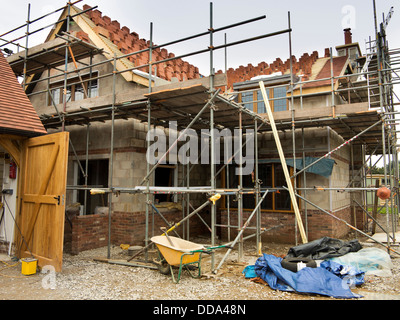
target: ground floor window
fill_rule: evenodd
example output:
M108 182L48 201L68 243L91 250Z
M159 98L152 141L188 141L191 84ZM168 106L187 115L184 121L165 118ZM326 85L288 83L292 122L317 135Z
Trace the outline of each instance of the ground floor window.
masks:
M259 164L259 178L262 182L261 188L280 188L283 186L287 186L282 165L279 163L272 163L268 164ZM289 192L285 190L279 190L274 192L269 192L261 205L261 209L269 211L286 211L293 212L293 208L292 206ZM254 194L245 194L243 197L243 209L255 209L256 201ZM235 166L229 166L229 188L237 188L239 184L239 176L235 175ZM243 188L254 188L254 181L252 175L243 176ZM234 197L230 197L230 208L238 208L238 203ZM293 173L293 168L289 167L291 176Z
M154 186L161 187L172 187L176 185L175 170L176 167L173 165L161 165L156 168L154 175ZM169 202L173 202L174 200L174 195L172 194L159 193L154 195L154 203Z
M100 159L98 160L89 160L88 162L87 185L94 188L107 188L109 184L108 185L109 175L109 159ZM101 194L91 195L87 191L86 210L86 214L94 214L96 207L104 207L108 206L108 199L107 194ZM78 167L78 185L82 186L85 185L85 178L81 170ZM79 204L84 205L85 197L85 190L79 190L77 195L78 199ZM87 162L84 160L81 161L82 168L86 169L85 168Z

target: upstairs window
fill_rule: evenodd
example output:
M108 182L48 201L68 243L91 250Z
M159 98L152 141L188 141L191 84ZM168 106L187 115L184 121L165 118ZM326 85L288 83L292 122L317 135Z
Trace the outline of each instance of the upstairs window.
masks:
M89 75L82 76L82 83L79 78L72 78L67 80L66 95L66 102L77 101L85 99L85 91L88 97L98 97L98 79L93 79L97 77L97 72L92 74L92 80L91 81ZM52 105L52 99L56 105L57 104L63 103L64 81L62 81L51 84L50 89L49 105Z
M266 108L263 99L262 94L260 90L255 89L251 91L246 91L239 93L239 102L243 104L244 107L256 113L266 113ZM274 112L285 111L289 109L288 107L289 105L287 97L287 86L280 86L282 87L266 88L266 91L272 111Z
M241 94L241 101L243 104L243 105L245 108L255 112L257 112L257 109L254 109L254 105L253 100L254 102L253 93L254 92L244 92L242 93Z

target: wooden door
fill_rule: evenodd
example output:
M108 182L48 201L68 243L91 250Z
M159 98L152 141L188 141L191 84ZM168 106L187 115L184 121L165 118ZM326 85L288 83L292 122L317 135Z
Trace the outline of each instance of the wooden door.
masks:
M69 135L68 131L28 139L23 142L21 150L19 185L19 215L18 219L21 231L16 243L18 251L20 257L29 257L33 254L38 260L39 267L50 265L54 266L57 272L61 271L62 265L64 230L66 184Z

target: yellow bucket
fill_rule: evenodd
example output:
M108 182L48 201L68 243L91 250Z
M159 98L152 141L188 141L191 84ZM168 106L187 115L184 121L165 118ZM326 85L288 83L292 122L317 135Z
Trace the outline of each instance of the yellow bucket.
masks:
M37 259L31 258L25 258L20 260L22 264L21 267L21 273L24 275L29 275L36 274L37 264Z

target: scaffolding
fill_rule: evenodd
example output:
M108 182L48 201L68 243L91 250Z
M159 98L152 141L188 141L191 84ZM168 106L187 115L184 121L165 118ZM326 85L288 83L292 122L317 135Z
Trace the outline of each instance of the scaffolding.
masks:
M55 113L39 115L46 129L58 129L65 130L67 126L78 125L87 127L86 141L85 168L78 162L80 170L85 178L85 186L67 186L71 190L85 190L85 201L89 191L107 194L109 215L108 258L110 258L111 234L112 195L121 193L146 194L145 248L149 247L151 215L154 211L153 194L160 193L181 195L183 204L182 219L199 211L191 206L190 194L202 194L209 198L218 194L226 199L228 224L217 224L217 204L212 201L206 201L211 210L211 226L206 225L211 234L211 247L216 245L218 228L228 228L228 241L231 241L231 230L235 230L237 234L231 243L238 244L238 259L243 257L243 240L255 237L257 252L261 253L261 233L281 226L263 227L261 221L261 203L269 192L287 190L285 186L271 188L263 187L259 175L258 137L262 134L271 131L271 119L245 108L247 104L233 99L239 92L221 94L221 88L226 82L226 74L220 75L214 73L214 55L215 51L258 40L288 35L289 58L292 54L290 13L288 13L288 28L278 31L220 45L214 45L214 34L264 19L262 16L218 28L214 27L213 6L210 2L210 23L207 31L159 45L153 44L153 23L150 24L150 39L148 48L126 54L119 54L94 64L92 58L105 51L69 34L69 25L73 18L96 8L79 10L74 6L79 0L31 21L29 4L27 23L0 35L1 49L11 45L18 47L18 53L10 56L8 60L15 73L22 78L22 85L29 96L46 93ZM390 250L391 243L396 243L397 214L387 214L386 229L376 221L377 214L385 208L386 212L396 212L399 204L399 176L396 109L399 99L392 86L399 83L399 61L400 50L389 50L386 38L386 27L393 13L392 8L387 18L378 26L374 1L376 39L366 43L368 48L362 69L350 74L334 76L332 48L330 52L331 76L323 79L295 81L292 62L290 58L289 93L285 98L289 104L289 110L280 114L275 113L277 130L291 132L292 142L294 191L299 200L304 202L302 217L308 234L307 203L318 208L318 205L307 200L307 191L347 192L361 194L361 204L355 197L351 200L354 208L360 208L367 217L366 222L373 220L387 235L387 245L380 243ZM139 186L121 187L113 184L114 127L116 120L132 118L147 123L147 131L156 126L166 127L169 120L174 120L183 131L173 144L177 144L189 128L195 130L210 129L210 185L191 187L189 174L194 164L182 165L184 186L176 187L151 187L150 179L159 165L168 155L172 148L168 149L154 166L147 163L146 174ZM225 177L226 187L218 188L216 182L223 169L233 164L232 159L217 170L214 132L216 128L234 128L240 131L239 168L242 169L242 148L246 143L243 129L250 128L254 130L254 188L244 188L242 175L239 175L237 188L229 188L229 169ZM361 146L364 161L357 169L351 157L351 180L346 187L323 186L301 187L296 185L296 176L301 177L303 186L307 186L306 170L349 144L353 154L353 145ZM157 91L153 84L157 77L153 71L159 64L200 54L209 54L210 73L208 77L185 83L169 90ZM97 188L87 185L90 123L111 121L109 184L107 188ZM107 77L112 78L112 95L94 107L71 111L67 111L67 93L68 75L79 75L79 85ZM304 129L328 126L346 141L301 169L296 169L296 159L300 153L305 164L306 152ZM309 110L303 107L303 100L316 93L303 94L302 89L309 84L326 81L330 82L331 106L310 116ZM201 37L209 37L209 48L157 61L151 59L154 50ZM384 166L384 184L392 189L392 197L382 206L367 201L369 194L375 194L380 185L368 186L367 179L372 167L382 158ZM116 85L117 76L127 72L132 72L147 69L148 89L143 89L122 98L118 96ZM61 29L62 24L66 26L64 32L59 32L56 39L48 41L38 49L29 47L29 38L37 32L50 27ZM63 110L59 110L50 90L50 81L61 75L50 75L53 68L63 73ZM117 62L146 51L149 58L148 63L117 71ZM33 23L60 11L67 11L66 16L47 26L31 32ZM243 198L247 193L255 196L255 207L248 219L244 222ZM93 68L102 64L111 64L114 70L109 74L93 75ZM40 82L48 83L45 90L30 92L29 87ZM24 28L26 35L10 40L3 39ZM90 57L90 63L81 67L77 67L76 60ZM230 197L235 197L238 204L237 210L229 210ZM230 224L230 216L234 212L237 216L237 225ZM216 272L224 260L215 268L214 253L211 259L212 269ZM38 79L33 76L37 73L48 71L47 75ZM338 96L349 105L337 105L336 100ZM300 134L302 142L300 149L296 143L296 137ZM255 217L256 227L249 227L250 220ZM245 230L255 230L254 234L243 236ZM81 72L89 73L89 77L82 80ZM74 146L70 140L71 149L78 160ZM373 157L381 155L379 159L372 165ZM297 245L298 220L296 226L295 240ZM69 63L74 63L75 69L70 70ZM350 225L355 232L365 233ZM90 98L90 91L84 93L86 98ZM189 238L189 223L185 235ZM239 91L252 92L259 88ZM19 45L25 38L25 46ZM250 103L257 103L263 100L254 100ZM278 88L283 86L277 85L268 88ZM147 150L150 144L147 140Z

